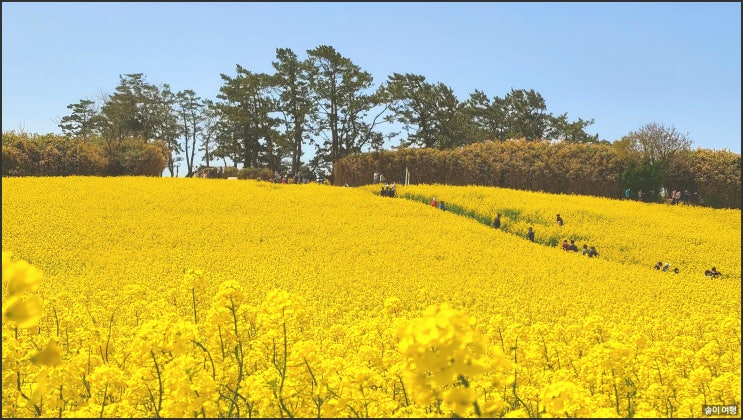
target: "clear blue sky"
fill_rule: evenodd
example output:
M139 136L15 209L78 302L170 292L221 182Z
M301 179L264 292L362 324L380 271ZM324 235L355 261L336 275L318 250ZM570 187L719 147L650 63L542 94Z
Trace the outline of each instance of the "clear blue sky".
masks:
M272 73L276 48L290 48L303 60L307 50L327 44L373 76L375 89L394 72L423 75L428 82L449 85L462 102L477 88L490 97L503 97L512 89L536 90L545 99L548 113L596 121L585 130L612 142L648 123L661 123L689 135L694 147L741 152L741 2L697 3L394 3L390 2L302 3L279 2L265 3L2 3L2 129L42 134L59 132L58 119L70 114L67 105L113 93L121 74L142 73L150 84L169 84L174 92L191 88L201 98L215 99L223 82L219 74L235 76L237 63L250 71Z

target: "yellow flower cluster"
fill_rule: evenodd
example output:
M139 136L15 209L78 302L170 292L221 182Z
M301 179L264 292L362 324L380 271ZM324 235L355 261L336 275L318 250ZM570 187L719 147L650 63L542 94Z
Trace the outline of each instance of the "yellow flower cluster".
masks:
M37 295L26 296L24 292L36 290L43 276L40 270L23 260L17 261L11 261L12 253L3 251L2 256L3 286L3 291L7 291L7 295L3 299L2 320L14 321L19 328L28 328L35 327L41 319L43 303L41 298Z
M462 417L486 414L491 415L496 409L496 401L490 401L484 414L481 410L477 398L483 390L476 390L474 380L480 378L487 370L492 378L487 384L490 391L496 390L502 387L508 382L506 372L510 371L511 364L496 347L494 361L489 367L485 362L485 351L481 336L474 327L475 320L443 303L427 307L422 318L412 320L400 328L398 349L408 358L407 375L408 388L412 391L417 403L427 407L438 415L450 412Z
M741 405L740 211L673 206L476 187L398 186L398 198L378 197L376 187L347 188L313 184L274 184L256 181L224 182L206 179L67 177L63 178L2 178L3 316L2 417L700 417L705 404ZM566 238L598 246L600 257L590 259L545 245ZM660 259L682 268L678 275L650 269ZM479 224L499 211L503 214L501 231ZM431 208L427 202L433 195L447 202L447 211ZM706 279L701 272L714 264L725 276ZM537 244L520 237L526 226L535 226ZM553 223L557 212L566 220L561 228Z

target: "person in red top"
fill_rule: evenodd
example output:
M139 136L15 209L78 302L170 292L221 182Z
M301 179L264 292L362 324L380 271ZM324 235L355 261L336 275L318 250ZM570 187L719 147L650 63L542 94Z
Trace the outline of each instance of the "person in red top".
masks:
M433 208L434 207L438 208L438 203L435 197L433 198L432 199L430 204Z

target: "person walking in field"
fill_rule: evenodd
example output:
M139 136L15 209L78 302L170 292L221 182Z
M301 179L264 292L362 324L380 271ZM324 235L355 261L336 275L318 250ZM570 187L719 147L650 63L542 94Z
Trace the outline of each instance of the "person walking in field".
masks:
M563 226L563 220L560 215L561 214L557 214L556 221L557 225L559 226Z
M501 213L497 213L493 221L492 226L493 228L498 229L500 228L501 224Z
M528 230L526 235L527 239L534 243L535 240L535 234L532 227L528 227Z
M568 250L569 251L579 252L578 251L578 249L576 245L575 244L575 240L570 240L570 244Z
M438 202L435 197L433 197L430 203L431 206L434 207L438 207Z

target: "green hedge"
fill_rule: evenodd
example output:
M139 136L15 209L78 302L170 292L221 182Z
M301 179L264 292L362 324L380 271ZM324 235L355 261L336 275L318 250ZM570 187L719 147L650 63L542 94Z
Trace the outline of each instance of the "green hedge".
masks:
M335 185L359 186L374 183L374 172L383 174L388 182L405 183L406 167L410 174L409 183L417 184L480 185L563 194L574 194L615 198L622 198L625 185L621 175L630 163L622 159L611 144L558 143L526 141L522 139L502 142L483 142L452 150L424 149L405 149L352 154L336 162L334 169ZM718 151L699 149L679 155L663 182L669 192L675 189L692 191L698 204L718 208L741 208L741 164L740 155L726 150Z
M116 142L107 142L101 138L87 141L52 134L42 135L30 135L22 133L8 132L2 134L2 176L68 176L72 175L95 176L139 175L144 176L161 176L166 164L169 151L161 141L147 142L141 139L127 139Z

